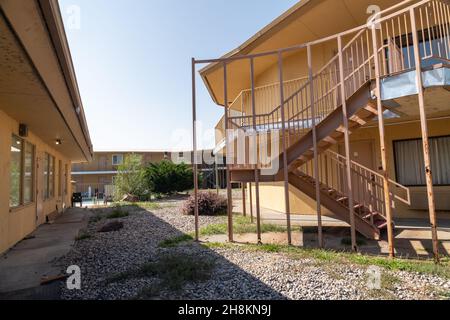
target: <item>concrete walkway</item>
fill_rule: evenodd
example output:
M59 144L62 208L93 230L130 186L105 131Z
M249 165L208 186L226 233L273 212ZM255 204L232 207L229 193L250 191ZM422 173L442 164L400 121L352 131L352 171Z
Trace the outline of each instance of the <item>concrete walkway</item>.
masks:
M430 225L428 219L395 219L395 247L397 255L401 256L418 257L432 257L432 247ZM345 248L341 242L343 238L349 238L349 225L345 222L339 220L332 217L322 216L322 223L324 228L324 240L327 248L337 250L341 250ZM315 228L317 229L317 216L313 215L291 215L291 222L293 226L301 226L311 230L306 230L304 235L300 239L296 239L293 233L293 244L299 244L308 247L317 247L317 238ZM446 256L450 256L450 219L439 219L438 226L439 249L440 253ZM378 255L388 255L388 245L385 233L380 241L376 241L364 239L364 245L360 247L361 252ZM261 207L261 219L263 223L268 223L286 225L286 217L285 213L281 213L273 210ZM268 234L263 236L263 243L271 243L282 244L287 243L287 239L286 235L280 234ZM252 243L256 242L255 235L236 235L237 242ZM233 202L233 212L242 212L242 201L238 199ZM218 237L203 239L206 241L218 241L227 240ZM256 208L252 211L256 216ZM249 207L246 214L250 214Z
M54 284L43 286L40 285L42 278L56 276L61 274L61 270L51 265L53 261L69 252L80 230L87 226L89 211L81 208L70 208L52 223L40 226L29 238L20 242L6 253L0 257L0 299L54 299L58 297L57 289L60 287Z

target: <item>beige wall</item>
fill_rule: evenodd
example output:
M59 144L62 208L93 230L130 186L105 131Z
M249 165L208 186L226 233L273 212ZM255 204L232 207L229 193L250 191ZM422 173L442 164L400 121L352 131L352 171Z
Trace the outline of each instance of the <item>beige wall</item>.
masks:
M421 132L419 123L417 122L398 124L390 124L386 125L387 150L389 159L390 166L389 175L392 180L396 180L394 160L393 141L398 140L421 138ZM395 217L407 218L428 218L427 211L422 209L427 208L426 187L410 187L413 207L412 208L396 200ZM261 184L260 191L261 206L267 208L285 213L284 192L282 183L272 183L270 184ZM360 129L351 135L351 140L354 146L359 142L372 142L374 147L373 150L373 169L378 170L381 163L378 129L378 127L369 126ZM291 186L290 189L290 202L292 214L316 214L315 206L315 202L311 199ZM436 206L439 211L439 217L444 218L450 218L450 186L434 186L436 202ZM450 119L429 120L429 137L450 135ZM358 150L352 149L352 155L357 162L354 152ZM329 210L323 209L324 214L330 214Z
M165 152L122 152L95 152L91 162L75 164L72 165L72 172L86 172L84 173L99 171L118 171L118 166L112 164L112 159L113 155L123 155L124 160L130 154L142 155L143 164L159 162L165 159ZM112 183L112 179L115 174L107 173L101 173L97 174L74 174L71 181L75 181L74 188L76 192L81 192L83 193L88 192L90 186L93 194L97 188L100 192L104 192L104 186ZM170 153L166 156L170 159Z
M9 205L10 183L10 158L11 138L12 134L18 135L18 130L19 124L14 120L6 115L4 112L0 111L0 214L0 253L2 253L29 234L39 225L46 222L46 217L62 211L64 206L70 206L70 196L71 192L70 179L70 160L61 155L56 148L43 143L41 139L36 136L31 132L25 140L31 143L35 146L35 167L34 190L39 192L34 202L28 205L10 210ZM43 170L42 161L45 152L55 157L55 177L54 198L47 200L43 200L42 195L42 174L39 170ZM67 194L64 196L64 185L62 185L62 195L58 198L59 182L65 178L67 181ZM60 177L58 168L60 159L62 164L62 177ZM37 205L42 206L42 213L37 216ZM64 177L64 168L67 164L68 172L67 177ZM38 175L39 182L36 189L36 178ZM36 171L37 163L39 167Z
M143 160L144 164L162 161L164 158L165 153L163 152L106 152L94 152L93 160L90 162L73 164L72 169L73 172L86 171L116 171L118 166L112 165L112 155L123 155L124 159L128 154L134 154L141 155Z

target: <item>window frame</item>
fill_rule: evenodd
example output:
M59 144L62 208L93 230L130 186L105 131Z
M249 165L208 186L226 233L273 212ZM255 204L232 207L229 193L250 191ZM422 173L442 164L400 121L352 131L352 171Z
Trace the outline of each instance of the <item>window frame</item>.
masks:
M20 141L21 147L20 163L19 192L19 204L15 206L11 206L9 203L9 210L12 211L28 206L33 205L36 201L36 195L35 191L36 185L35 186L36 168L36 146L32 143L17 135L13 133L10 137L19 141ZM32 152L31 155L31 200L26 202L25 201L25 164L25 155L27 146L31 147ZM11 188L11 179L9 187ZM11 167L10 170L10 175L11 173Z
M55 198L55 164L56 158L46 151L44 154L44 159L45 163L47 166L44 165L44 173L43 175L44 179L44 183L45 189L44 187L43 197L44 201L46 201L51 200ZM53 162L52 171L53 169L52 174L50 174L51 170L51 165ZM45 174L45 171L47 171L47 174ZM50 190L50 186L52 187Z
M35 188L36 166L36 146L31 143L27 141L23 140L24 145L23 160L23 171L22 169L23 174L22 181L23 185L22 190L23 188L22 195L22 201L23 205L27 205L32 204L35 202L36 198ZM27 146L31 147L31 169L32 167L31 176L31 200L26 202L25 201L25 166L26 148Z
M115 166L119 166L123 164L124 162L124 155L122 154L113 154L111 160L112 158L112 165ZM121 159L120 163L115 163L114 160L115 157L120 157Z
M393 157L394 163L395 181L400 182L397 170L397 166L396 147L396 143L402 142L415 141L420 141L422 145L422 137L418 137L420 138L399 139L395 140L392 141L393 145ZM427 185L425 181L425 184L406 184L403 186L408 187L426 187ZM450 135L441 135L439 136L435 136L429 137L429 140L443 138L450 138ZM433 186L438 187L449 187L450 183L446 184L437 184L433 182ZM421 148L420 151L423 152L423 148Z

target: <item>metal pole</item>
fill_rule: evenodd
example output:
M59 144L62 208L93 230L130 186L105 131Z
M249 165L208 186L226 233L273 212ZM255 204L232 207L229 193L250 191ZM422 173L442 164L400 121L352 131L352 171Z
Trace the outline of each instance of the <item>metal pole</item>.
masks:
M197 137L196 126L196 120L197 122L196 113L196 90L195 67L196 63L193 57L191 62L192 70L192 106L193 128L193 148L194 156L193 154L194 188L194 209L195 231L195 240L199 242L199 218L198 197L198 170L196 161L197 151L197 142L196 135Z
M226 144L225 148L227 153L226 162L227 162L226 166L227 170L226 169L227 189L227 198L228 202L227 203L228 225L228 234L229 242L234 242L233 235L233 231L232 198L231 181L231 177L230 166L229 164L230 160L228 154L232 154L228 150L233 146L230 146L228 138L228 99L227 76L227 66L226 62L223 63L224 75L224 104L225 116L224 120L225 122L225 140Z
M349 131L349 127L347 109L346 101L344 69L342 40L341 36L337 36L338 44L340 76L340 82L342 105L343 118L344 130L345 150L346 156L346 168L348 197L348 201L350 218L351 234L352 250L356 252L357 250L356 236L355 221L354 212L353 193L352 184L351 167L350 150Z
M283 65L282 54L280 51L278 54L278 68L279 72L280 92L280 104L282 129L283 141L282 149L283 151L283 163L284 185L285 206L286 212L287 235L288 237L288 245L292 245L291 223L290 210L289 185L289 177L287 155L287 137L285 121L284 98L283 72Z
M312 122L312 134L313 138L314 158L314 170L315 178L316 186L315 184L316 194L316 205L318 224L318 239L319 247L323 248L324 245L323 240L322 219L321 208L320 185L319 176L319 163L318 159L317 138L316 122L315 103L313 80L312 57L311 47L312 46L308 45L307 50L309 75L310 91L311 110Z
M383 183L387 224L388 244L389 255L392 259L395 255L393 223L391 205L391 197L389 189L389 176L388 169L389 165L386 153L385 127L384 123L383 110L381 96L381 90L380 71L379 67L380 65L378 53L378 46L376 30L376 22L372 26L372 40L374 56L376 87L377 106L378 120L380 144L380 148L382 164Z
M246 198L245 183L242 183L242 198L243 212L243 216L245 217L247 216L246 209Z
M439 249L438 247L439 243L437 231L437 219L436 215L433 185L429 144L427 122L424 99L424 91L422 78L421 57L420 58L419 43L416 22L414 9L410 8L410 14L412 29L414 51L416 71L416 77L418 92L418 98L420 115L420 119L422 135L424 160L426 176L427 189L429 213L431 228L434 259L437 264L439 261Z
M216 153L215 158L215 177L216 191L217 195L219 195L219 191L220 187L219 185L220 181L219 178L218 161L218 157Z
M251 77L251 85L252 105L252 109L253 133L256 138L256 144L255 148L257 163L254 171L255 183L256 208L257 230L257 236L258 244L262 244L261 237L261 219L260 212L259 177L259 166L258 143L258 138L256 126L256 115L255 94L255 90L254 67L254 59L252 58L250 59Z
M249 186L249 205L250 209L251 223L255 222L254 221L253 214L253 203L252 188L252 184L250 181Z

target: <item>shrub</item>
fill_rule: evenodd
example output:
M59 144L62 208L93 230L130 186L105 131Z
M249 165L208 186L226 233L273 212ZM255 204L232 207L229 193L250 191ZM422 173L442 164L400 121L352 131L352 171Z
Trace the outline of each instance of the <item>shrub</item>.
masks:
M107 215L107 218L110 219L123 218L129 216L129 213L126 211L124 211L120 208L116 208L118 209L114 209L111 213Z
M198 195L198 203L199 215L211 215L209 216L225 214L227 210L227 199L215 193L209 192L200 192ZM184 202L182 209L183 214L188 215L194 215L195 205L194 195L191 195L188 200Z
M172 194L172 193L185 191L193 188L193 172L191 167L183 163L181 164L176 164L167 160L160 161L162 162L149 164L145 171L145 176L148 188L153 194Z
M148 197L148 189L146 185L145 172L144 168L142 165L142 157L139 155L135 155L133 154L126 157L124 163L118 167L118 172L116 177L114 181L115 191L115 195L114 193L115 200L120 200L126 195L131 198L131 197L135 197L139 199L143 199Z

